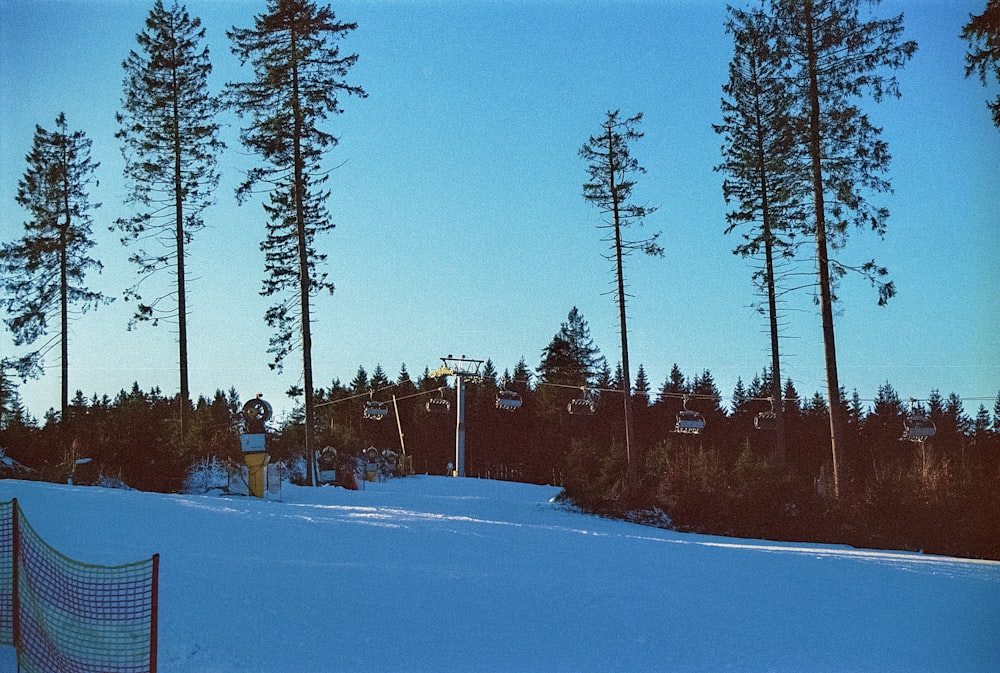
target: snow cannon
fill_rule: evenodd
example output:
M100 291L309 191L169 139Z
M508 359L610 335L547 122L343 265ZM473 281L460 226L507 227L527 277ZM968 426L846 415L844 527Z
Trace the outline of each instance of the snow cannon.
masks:
M269 457L266 451L266 423L272 416L272 406L258 394L254 399L248 401L242 408L244 431L241 435L241 446L245 462L248 468L248 489L251 496L263 498L265 493L265 476Z

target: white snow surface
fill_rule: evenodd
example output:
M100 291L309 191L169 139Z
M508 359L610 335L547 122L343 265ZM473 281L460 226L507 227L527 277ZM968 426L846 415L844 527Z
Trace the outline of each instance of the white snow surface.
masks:
M159 673L247 673L511 671L516 672L661 671L1000 672L1000 563L831 546L763 542L684 534L586 515L554 502L558 488L485 480L419 476L368 485L363 491L285 486L278 501L243 497L171 495L9 480L0 481L0 501L17 497L31 525L57 550L86 563L116 565L160 554ZM9 648L1 648L0 671L13 666Z

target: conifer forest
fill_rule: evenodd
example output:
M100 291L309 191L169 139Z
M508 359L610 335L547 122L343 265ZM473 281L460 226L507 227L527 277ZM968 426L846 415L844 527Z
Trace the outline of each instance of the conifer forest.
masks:
M836 326L852 278L871 288L872 305L887 306L901 290L881 261L852 262L856 236L886 237L893 191L890 152L876 104L903 95L897 78L920 48L904 34L904 19L857 0L769 0L728 7L724 31L733 50L712 128L721 147L716 168L727 213L714 231L747 267L769 351L728 390L720 390L711 370L684 371L672 361L638 362L628 321L650 292L630 289L629 272L656 263L671 246L652 205L639 196L646 176L644 136L656 127L641 111L610 108L578 142L576 188L598 224L590 231L603 252L579 263L609 277L619 344L596 343L583 312L573 305L548 341L516 362L473 361L461 377L448 367L409 372L405 363L370 361L325 382L315 374L314 345L325 325L378 318L326 314L317 307L339 281L327 266L328 234L339 214L331 186L350 165L339 153L341 114L362 126L364 113L354 109L379 83L357 81L357 55L343 41L359 27L314 0L261 0L259 13L225 32L240 77L215 91L204 25L179 2L156 0L122 65L122 90L114 137L124 161L123 217L105 223L93 195L103 169L92 156L96 139L63 114L38 121L16 194L24 226L5 223L0 248L0 313L6 326L0 380L0 477L181 492L201 465L241 466L242 409L257 394L220 379L214 394L191 389L191 315L213 311L209 301L192 302L191 249L210 226L220 184L236 181L235 200L253 205L262 262L259 296L271 303L261 316L271 335L266 353L271 369L300 375L267 428L268 454L299 484L321 483L320 455L333 456L337 471L352 473L372 455L390 456L396 475L453 473L457 431L463 432L465 477L560 485L567 501L587 512L698 533L779 540L823 542L1000 560L1000 397L964 399L950 390L897 391L889 375L875 394L845 385L838 362ZM132 310L128 330L170 324L177 338L172 385L147 388L140 375L129 390L77 390L71 374L88 350L70 339L76 324L97 319L116 298ZM821 335L825 391L801 390L783 370L787 352L785 300L796 293L814 297L810 320ZM1000 0L987 0L984 10L953 30L968 45L967 75L992 88L1000 62ZM92 284L104 266L95 227L113 231L128 254L135 281L109 297ZM26 408L19 387L42 377L60 377L60 400L47 411ZM407 283L405 266L379 277L383 285ZM238 148L227 146L226 125L238 127ZM989 101L987 110L1000 130L1000 103ZM651 382L646 371L670 371L665 380ZM237 152L244 170L227 176Z

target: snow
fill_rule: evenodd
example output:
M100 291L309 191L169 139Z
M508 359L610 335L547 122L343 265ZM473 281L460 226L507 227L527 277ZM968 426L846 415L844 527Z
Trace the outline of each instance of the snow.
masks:
M419 476L370 484L362 491L284 486L280 501L240 497L173 495L7 480L0 481L0 501L17 497L32 526L58 550L85 563L122 564L160 553L159 673L383 671L742 671L994 672L1000 670L1000 563L832 546L773 543L684 534L581 514L554 501L558 488L483 480Z

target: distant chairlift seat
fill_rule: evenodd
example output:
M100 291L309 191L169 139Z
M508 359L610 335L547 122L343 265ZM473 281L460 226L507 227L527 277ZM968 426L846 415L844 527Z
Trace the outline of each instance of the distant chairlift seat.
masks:
M936 428L933 422L928 416L920 414L910 414L904 420L904 430L901 440L918 441L922 441L936 434Z
M582 397L584 398L573 399L568 403L567 408L568 413L572 415L578 415L593 416L596 410L596 403L588 397Z
M705 427L705 421L702 415L698 412L685 409L679 413L676 418L675 432L685 434L699 434Z
M495 405L498 410L513 412L519 409L523 403L521 397L517 392L504 389L497 392Z
M757 430L771 430L775 429L777 416L774 411L764 411L757 414L754 420L754 425Z
M430 413L449 413L451 405L449 401L443 397L437 397L428 399L425 405L426 411Z
M375 400L371 400L367 402L366 401L363 413L363 418L378 421L384 419L388 414L388 406L383 402Z

